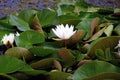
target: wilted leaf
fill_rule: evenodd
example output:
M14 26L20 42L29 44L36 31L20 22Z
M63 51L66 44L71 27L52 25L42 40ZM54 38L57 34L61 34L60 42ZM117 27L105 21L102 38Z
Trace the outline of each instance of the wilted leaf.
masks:
M91 37L93 34L95 29L98 25L100 20L97 16L96 18L94 18L91 24Z
M82 40L85 36L86 32L83 30L77 30L75 34L69 39L66 41L67 45L73 45L78 42Z
M55 60L54 61L54 67L60 71L62 71L62 67L59 61Z
M62 59L65 66L70 66L74 64L75 62L75 58L70 51L66 48L61 48L58 52L59 57Z
M100 37L103 33L105 29L105 26L104 28L100 30L96 33L88 40L85 42L89 42L94 40Z
M109 25L104 31L104 32L107 36L111 36L113 29L114 28L113 25Z
M44 33L42 29L42 27L38 18L36 14L31 24L31 28L41 33L41 34L45 34Z

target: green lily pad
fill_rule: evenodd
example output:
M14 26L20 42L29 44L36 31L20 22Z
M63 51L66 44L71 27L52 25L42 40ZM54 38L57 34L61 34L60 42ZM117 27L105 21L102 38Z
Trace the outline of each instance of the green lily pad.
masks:
M17 46L21 47L30 48L33 44L42 43L46 40L45 39L44 35L34 30L29 30L22 32L20 36L16 38L15 37L15 41L17 45Z
M118 79L116 80L120 79L120 68L113 65L107 62L101 61L90 61L86 63L77 69L73 75L73 80L97 80L112 79Z
M12 47L14 48L9 48L5 53L5 55L12 56L22 59L28 60L32 59L33 55L30 51L25 48L19 47Z
M15 26L21 31L31 30L30 29L29 24L20 18L16 16L12 15L8 16L11 17L9 19L9 23L14 26Z
M94 57L95 57L95 51L98 49L102 49L104 51L108 48L110 48L111 51L114 50L117 45L120 38L119 36L112 36L108 37L103 37L99 38L91 43L88 53L88 54L91 58Z
M1 62L0 69L0 73L12 73L17 71L23 68L25 64L20 60L14 57L10 56L0 56L0 64Z

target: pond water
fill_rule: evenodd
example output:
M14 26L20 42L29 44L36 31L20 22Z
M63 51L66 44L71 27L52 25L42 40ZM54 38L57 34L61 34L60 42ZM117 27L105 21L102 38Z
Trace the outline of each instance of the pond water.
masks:
M16 11L20 11L27 8L34 8L43 9L48 6L54 6L56 0L0 0L0 17L2 17L11 13L14 13Z
M0 0L0 18L5 16L6 15L10 15L8 14L13 13L17 11L17 12L22 10L26 8L34 8L43 9L49 6L54 6L56 2L57 1L59 0ZM87 3L95 5L100 6L106 7L113 8L119 7L120 9L120 0L86 0Z

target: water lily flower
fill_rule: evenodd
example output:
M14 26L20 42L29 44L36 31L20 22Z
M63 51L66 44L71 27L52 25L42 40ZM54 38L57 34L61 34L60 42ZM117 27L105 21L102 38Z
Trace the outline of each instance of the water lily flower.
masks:
M74 26L71 25L70 28L68 24L65 25L65 27L62 23L61 25L57 25L55 29L52 29L52 30L54 33L58 38L59 39L53 39L56 40L66 40L70 38L71 36L75 34L76 30L74 32Z
M12 45L14 41L14 34L12 33L8 34L10 35L5 34L5 37L4 35L1 41L3 42L4 45L5 43L6 47L8 45Z

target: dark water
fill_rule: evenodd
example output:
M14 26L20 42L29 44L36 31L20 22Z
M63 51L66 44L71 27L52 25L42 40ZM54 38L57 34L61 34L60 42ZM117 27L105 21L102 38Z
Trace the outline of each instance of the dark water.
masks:
M32 8L43 9L49 6L54 6L56 0L0 0L0 17L2 17L11 13L18 12L24 9L28 8Z
M120 8L120 0L86 0L86 2L90 4L104 7L109 8Z
M50 6L54 6L56 2L57 1L59 0L0 0L0 18L6 16L4 15L8 15L15 12L18 12L26 8L32 8L43 9L49 6L50 8ZM88 3L94 5L106 7L111 8L115 8L119 7L120 9L120 0L84 0Z

